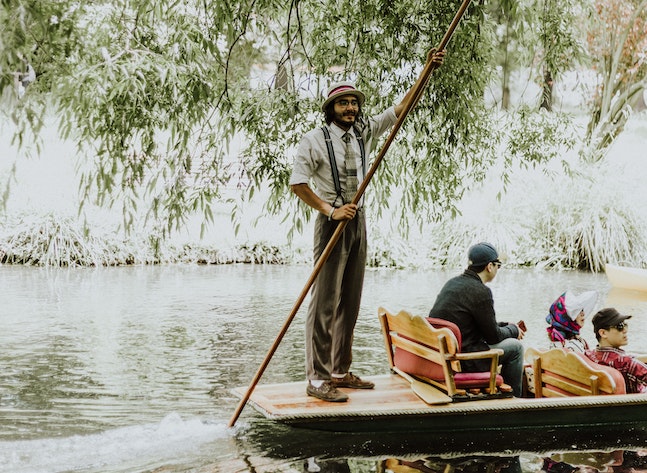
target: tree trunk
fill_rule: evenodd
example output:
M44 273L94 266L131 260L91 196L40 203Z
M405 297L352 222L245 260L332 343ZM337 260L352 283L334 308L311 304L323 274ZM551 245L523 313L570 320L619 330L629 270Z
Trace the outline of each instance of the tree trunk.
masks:
M544 79L542 85L542 101L540 105L540 109L545 109L550 112L552 111L553 93L553 81L551 72L548 68L544 68Z
M286 91L290 90L290 84L288 72L284 62L280 62L278 66L274 85L275 89L280 90L286 90Z
M502 99L501 106L503 110L508 110L510 105L510 89L508 84L509 82L509 73L506 71L504 71L504 83L502 89Z
M506 16L506 34L505 34L503 47L504 51L504 57L502 65L502 97L501 106L503 110L508 110L510 106L510 81L511 69L509 63L509 44L510 18Z

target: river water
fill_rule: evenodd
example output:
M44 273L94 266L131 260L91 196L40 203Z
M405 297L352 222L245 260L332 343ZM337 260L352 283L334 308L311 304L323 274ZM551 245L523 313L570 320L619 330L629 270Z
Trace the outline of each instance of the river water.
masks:
M465 471L540 471L544 457L551 454L538 444L537 451L505 456L499 452L514 451L513 445L496 445L497 454L484 457L460 455L462 440L454 439L453 456L418 458L416 448L403 449L403 443L377 439L347 438L279 426L263 419L247 405L233 429L226 427L239 400L230 393L232 387L248 385L284 323L312 270L309 266L225 265L221 266L171 265L165 266L79 269L52 269L0 266L2 297L0 313L0 471L13 473L58 472L171 472L442 471L448 466ZM499 320L525 320L529 330L524 345L542 347L546 345L544 317L551 302L567 288L577 292L594 289L599 292L598 308L609 304L633 314L628 351L643 352L647 326L642 319L647 311L645 294L611 291L604 274L504 269L491 285ZM363 305L355 335L353 371L363 375L387 373L386 359L376 313L380 304L391 310L406 309L415 313L426 313L443 283L461 270L422 271L368 270ZM306 298L260 382L283 382L303 379L303 323L307 302ZM608 445L597 443L595 453L571 443L558 456L556 445L552 459L603 466L619 459L616 443ZM591 343L594 339L589 320L582 331ZM428 451L440 451L442 446L431 443Z

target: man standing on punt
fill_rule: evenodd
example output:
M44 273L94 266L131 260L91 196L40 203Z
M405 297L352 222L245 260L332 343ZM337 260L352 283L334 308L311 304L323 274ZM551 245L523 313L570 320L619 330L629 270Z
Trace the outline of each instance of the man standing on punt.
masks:
M376 148L376 140L394 125L404 109L413 87L399 104L391 107L373 118L365 119L362 112L365 96L352 82L339 82L330 87L322 107L327 125L312 130L303 137L298 147L290 180L291 190L304 202L318 212L314 232L314 261L318 261L340 221L348 221L339 239L314 282L305 326L307 394L326 401L345 402L349 397L336 388L371 389L375 386L372 382L363 380L351 372L353 332L359 312L367 253L366 227L362 201L357 205L351 202L366 174L368 154ZM442 64L444 51L438 52L433 49L429 53L432 61L438 65Z

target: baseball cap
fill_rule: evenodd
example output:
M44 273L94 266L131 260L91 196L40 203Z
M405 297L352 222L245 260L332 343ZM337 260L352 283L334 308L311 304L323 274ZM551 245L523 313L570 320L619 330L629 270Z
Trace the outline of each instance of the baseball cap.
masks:
M469 247L468 254L469 266L484 266L491 262L499 262L498 257L498 253L492 244L485 242L481 242Z
M593 316L592 321L595 334L600 329L607 329L613 327L626 320L632 317L631 315L623 315L618 312L615 308L604 308L599 311Z

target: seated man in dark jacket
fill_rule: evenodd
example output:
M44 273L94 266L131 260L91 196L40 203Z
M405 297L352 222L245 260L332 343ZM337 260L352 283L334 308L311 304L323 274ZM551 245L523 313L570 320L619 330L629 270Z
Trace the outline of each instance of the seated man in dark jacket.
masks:
M471 352L487 350L491 348L501 348L505 353L498 359L502 366L501 374L505 382L511 386L516 397L522 396L523 346L520 341L525 332L525 326L522 322L515 324L497 322L494 307L492 292L485 284L493 280L501 266L496 249L491 244L483 242L470 247L468 253L469 265L463 274L449 280L440 291L429 314L430 317L444 319L455 323L462 333L462 352ZM489 371L489 360L470 360L461 362L462 369L467 372Z

